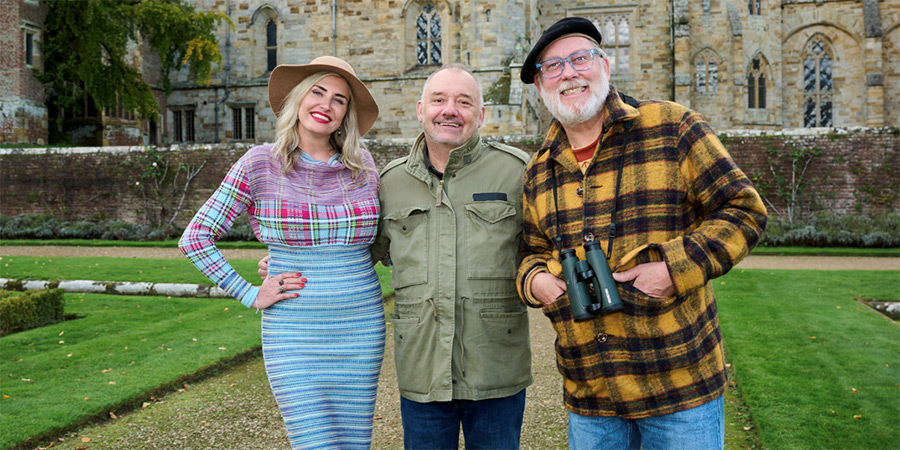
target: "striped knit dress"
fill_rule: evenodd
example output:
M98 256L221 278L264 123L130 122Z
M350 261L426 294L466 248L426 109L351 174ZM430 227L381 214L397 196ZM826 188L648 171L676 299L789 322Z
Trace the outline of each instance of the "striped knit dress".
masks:
M268 245L270 277L283 272L300 272L308 281L296 299L283 300L262 311L262 345L267 374L293 448L370 448L378 374L382 364L385 331L384 314L379 281L367 248L374 240L379 209L377 194L378 180L371 155L363 149L364 165L372 169L356 178L335 157L325 164L302 153L293 170L285 176L277 159L272 156L271 145L253 147L233 166L217 190L192 219L179 243L181 249L205 275L248 307L254 303L259 290L237 274L214 244L231 226L236 218L246 211L257 238Z

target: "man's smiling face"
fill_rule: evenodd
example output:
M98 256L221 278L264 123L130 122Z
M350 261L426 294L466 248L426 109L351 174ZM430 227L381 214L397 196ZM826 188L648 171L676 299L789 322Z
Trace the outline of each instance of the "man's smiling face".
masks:
M472 137L481 125L484 117L484 109L481 103L477 82L469 73L449 67L433 75L425 87L422 99L417 104L417 116L423 127L430 149L433 144L447 146L448 151L464 144Z
M535 76L535 84L546 107L557 120L564 125L579 125L599 116L609 91L609 64L607 59L595 54L591 68L583 71L577 71L568 63L564 63L562 75L548 79L541 75ZM566 58L576 52L597 48L596 44L588 39L576 36L562 38L548 46L541 56L542 61L552 58Z

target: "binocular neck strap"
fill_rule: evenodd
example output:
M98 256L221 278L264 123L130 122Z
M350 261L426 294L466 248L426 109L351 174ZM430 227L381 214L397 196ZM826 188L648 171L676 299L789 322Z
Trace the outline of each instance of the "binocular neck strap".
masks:
M608 232L608 243L606 255L607 259L611 258L613 242L616 235L616 216L618 204L618 197L621 184L624 163L624 159L627 148L629 133L633 121L629 121L624 122L624 132L622 149L617 161L617 178L611 214L611 219ZM560 224L557 187L556 164L551 160L552 175L553 179L552 185L555 211L556 227L557 234L555 239L557 247L561 252L564 249Z

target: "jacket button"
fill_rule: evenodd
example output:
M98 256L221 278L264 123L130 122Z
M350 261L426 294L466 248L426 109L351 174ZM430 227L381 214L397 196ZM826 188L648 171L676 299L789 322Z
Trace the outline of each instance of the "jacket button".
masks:
M603 343L603 342L607 342L608 338L608 335L605 333L599 333L596 338L597 341Z
M583 196L584 188L582 187L578 187L576 190L576 194L578 197L582 197Z
M585 242L590 242L594 241L594 236L591 232L587 232L589 233L584 234L583 238Z

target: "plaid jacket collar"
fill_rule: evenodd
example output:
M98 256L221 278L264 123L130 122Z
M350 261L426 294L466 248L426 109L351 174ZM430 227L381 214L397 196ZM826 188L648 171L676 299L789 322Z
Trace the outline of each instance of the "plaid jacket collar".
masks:
M550 157L558 162L568 170L574 172L581 172L572 152L566 152L570 147L565 130L559 122L554 118L538 152L550 151ZM609 93L604 104L606 114L603 124L604 133L609 133L615 124L629 120L636 119L640 114L639 110L626 103L619 92L614 86L610 84Z

